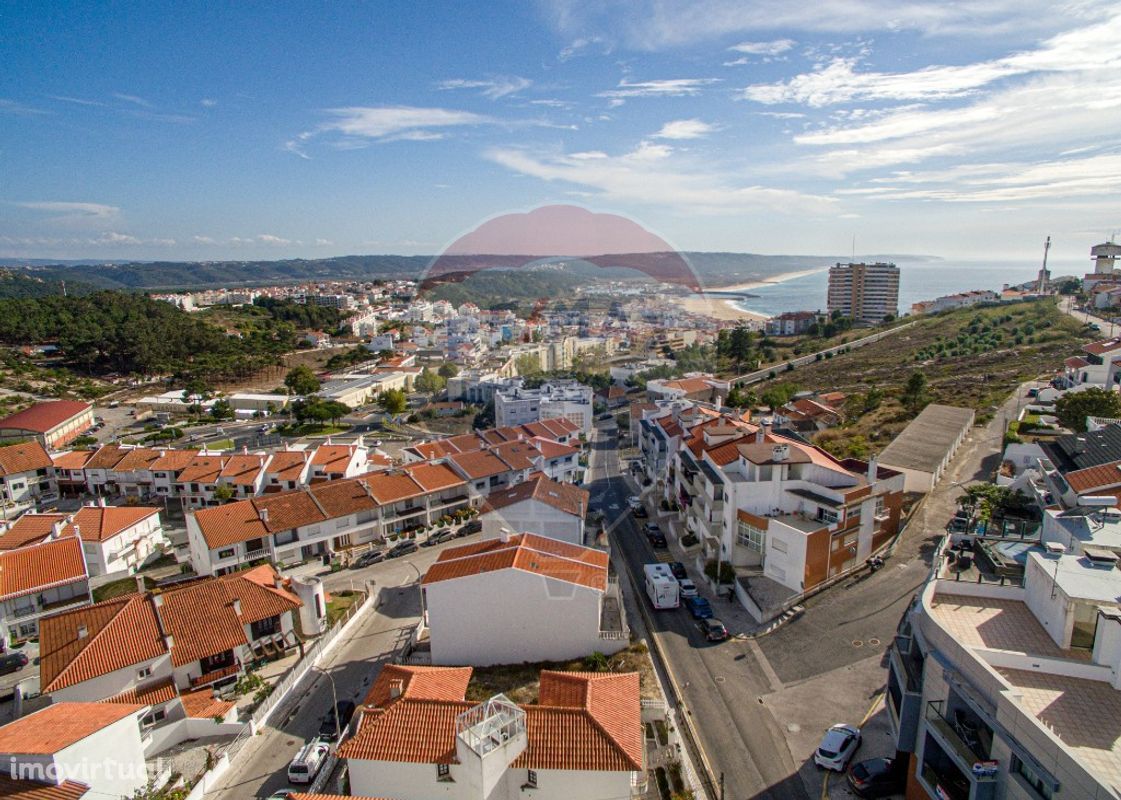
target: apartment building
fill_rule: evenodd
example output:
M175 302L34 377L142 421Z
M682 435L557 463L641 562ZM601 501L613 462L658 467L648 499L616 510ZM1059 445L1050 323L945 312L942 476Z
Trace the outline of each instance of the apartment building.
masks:
M52 458L38 440L0 447L0 501L5 507L18 509L36 505L41 502L52 502L58 499L59 491Z
M277 564L292 564L357 545L384 541L387 535L408 533L430 525L443 516L468 507L471 500L465 480L447 465L423 463L340 480L326 481L292 491L273 493L189 512L186 521L191 563L198 575L224 574L261 560Z
M555 381L547 383L536 389L526 389L518 382L510 387L496 390L494 396L496 425L500 428L521 425L558 417L564 418L575 424L582 433L590 432L594 416L593 404L594 396L592 388L573 381Z
M1063 388L1072 389L1083 387L1111 388L1121 384L1121 339L1108 339L1092 342L1083 346L1079 355L1071 356L1064 361L1063 373L1060 378Z
M587 656L596 651L611 655L630 643L617 580L608 575L608 557L605 552L530 533L511 534L506 530L496 538L445 549L422 578L423 615L429 634L432 664L440 665L470 664L477 666L565 660ZM495 602L495 598L516 598L516 602Z
M898 317L899 269L895 264L878 262L873 264L861 263L835 264L829 271L827 308L830 313L838 311L844 316L859 321L870 323L882 322L886 316Z
M792 336L804 334L818 319L819 313L811 311L793 311L783 313L770 318L765 322L764 329L767 335L774 336Z
M407 800L425 800L437 796L458 800L517 800L530 794L543 800L625 800L645 796L646 782L638 675L634 673L621 674L541 672L538 703L517 706L501 694L479 704L465 699L472 672L471 667L411 667L388 665L383 667L365 700L357 733L339 748L339 758L346 759L351 793Z

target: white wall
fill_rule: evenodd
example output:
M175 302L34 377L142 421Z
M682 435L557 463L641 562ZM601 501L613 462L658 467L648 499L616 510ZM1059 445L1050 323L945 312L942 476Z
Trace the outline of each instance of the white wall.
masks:
M1052 598L1053 577L1046 572L1046 568L1037 559L1028 557L1025 578L1026 604L1040 623L1059 647L1067 648L1070 638L1070 630L1073 623L1073 615L1069 608L1069 602L1061 588L1057 590Z
M805 572L806 548L806 534L772 518L767 529L764 575L796 592L802 591Z
M560 660L584 656L609 644L599 640L601 592L512 568L429 584L425 588L433 665L470 665L511 664L529 661Z
M148 779L137 715L129 715L55 754L55 762L68 778L89 786L92 794L117 797L128 797L147 784Z
M92 702L115 696L124 691L135 688L139 684L147 684L173 676L170 655L166 653L156 658L114 671L58 690L50 694L52 702ZM142 679L138 679L138 670L144 667L151 667L152 674Z

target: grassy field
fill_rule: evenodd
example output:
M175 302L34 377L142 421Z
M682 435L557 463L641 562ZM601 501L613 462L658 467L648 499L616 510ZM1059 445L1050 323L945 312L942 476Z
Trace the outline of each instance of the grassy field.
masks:
M1098 337L1082 324L1059 311L1051 300L980 309L969 309L933 316L910 329L860 349L780 374L775 380L751 388L760 393L771 383L794 383L799 390L841 391L847 394L846 425L817 434L814 440L834 453L861 457L886 445L914 415L899 400L905 384L914 371L921 371L927 380L929 401L975 408L982 423L1020 382L1053 373L1084 343ZM860 401L873 387L883 393L883 400L872 409L862 409Z
M542 669L558 671L593 671L583 658L567 662L545 662L475 668L466 695L467 700L481 702L501 692L516 703L530 704L537 702L539 691L539 676ZM660 699L661 695L646 646L640 643L632 645L608 658L606 672L638 672L640 679L640 693L643 698Z
M135 575L107 583L92 590L93 602L98 602L134 593L139 589ZM150 590L155 586L155 582L149 578L145 577L144 582L146 588Z
M360 592L344 590L330 593L330 599L327 603L327 626L331 627L354 605L361 602L366 596Z

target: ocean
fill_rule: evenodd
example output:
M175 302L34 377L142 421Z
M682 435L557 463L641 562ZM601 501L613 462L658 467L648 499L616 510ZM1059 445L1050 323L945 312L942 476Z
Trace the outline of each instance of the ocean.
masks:
M1019 284L1035 279L1039 267L1023 263L963 262L932 261L911 263L897 262L900 270L899 310L901 314L908 314L913 303L959 292L981 289L1001 290L1005 284ZM748 311L772 316L788 311L826 309L828 271L822 271L746 290L755 297L733 302L735 306ZM1085 266L1073 265L1051 265L1052 276L1081 274L1092 268L1088 261Z

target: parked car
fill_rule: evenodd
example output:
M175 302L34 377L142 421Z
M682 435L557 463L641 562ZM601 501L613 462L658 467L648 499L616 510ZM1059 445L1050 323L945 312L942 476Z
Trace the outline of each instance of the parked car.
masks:
M822 768L840 772L844 770L846 765L861 744L861 733L858 727L846 724L836 724L826 732L814 755L814 763Z
M420 546L427 547L433 546L457 537L457 533L449 529L443 529L431 533L426 540Z
M296 794L293 790L283 789L270 794L266 800L289 800Z
M657 534L648 534L648 540L651 546L655 549L668 549L668 543L664 535L659 533Z
M266 424L263 424L257 427L257 433L268 433L270 429L270 425Z
M1037 398L1039 394L1039 388L1032 387L1028 389L1027 396L1029 398Z
M713 618L714 614L711 605L707 599L699 596L684 598L684 604L694 618L699 620L704 619Z
M17 652L5 654L0 657L0 675L17 672L25 667L29 662L28 656L24 653Z
M356 569L364 568L383 561L386 556L385 550L373 549L362 554L351 563L351 568Z
M644 532L648 535L655 534L661 534L662 532L659 525L657 523L649 522L643 525Z
M646 509L643 505L639 505L632 510L635 517L639 519L643 519L648 518L648 513Z
M697 597L698 595L698 590L694 582L687 578L678 579L680 597L684 598Z
M698 627L705 636L706 640L712 642L720 642L728 639L729 635L723 623L714 618L706 618L698 620Z
M289 764L287 772L287 776L290 783L301 784L309 784L313 782L316 776L326 761L330 750L330 745L317 739L303 746Z
M392 559L413 553L418 550L418 545L416 541L411 539L407 539L397 543L385 553L385 559Z
M476 533L482 532L482 522L476 519L468 522L459 528L456 534L457 537L462 537Z
M611 420L614 415L610 412L605 412L607 413L602 413L596 418L600 421L604 421Z
M847 779L850 787L857 796L864 798L879 798L903 793L905 782L904 777L896 767L893 758L874 758L854 764L847 773Z
M673 576L680 581L687 578L688 574L685 566L682 562L674 561L668 565Z
M627 506L633 510L637 509L643 505L641 499L637 496L631 496L627 498Z
M355 711L355 703L349 700L339 700L329 711L322 722L319 733L319 739L323 741L332 742L336 741L337 732L345 731Z

